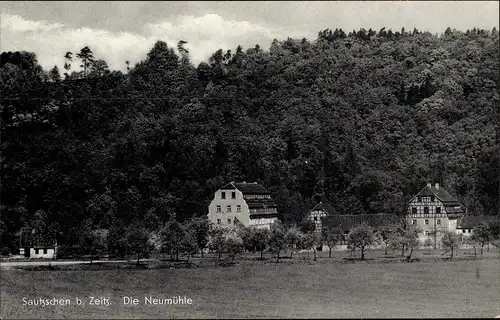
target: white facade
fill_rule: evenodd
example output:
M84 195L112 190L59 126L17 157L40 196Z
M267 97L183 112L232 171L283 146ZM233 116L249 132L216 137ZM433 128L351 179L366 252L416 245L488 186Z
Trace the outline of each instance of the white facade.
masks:
M326 212L322 209L314 209L309 213L308 220L309 220L314 223L316 233L321 234L322 228L322 219L327 216Z
M261 199L271 199L269 195L255 194L244 195L239 189L231 189L225 190L221 189L215 192L214 198L211 202L208 209L208 218L211 223L222 225L234 225L236 219L245 226L253 226L259 228L266 228L270 229L271 224L277 221L277 217L273 217L273 215L277 214L276 208L266 208L250 209L246 199L258 200Z
M35 258L54 259L56 256L56 249L53 247L49 248L30 248L30 258Z

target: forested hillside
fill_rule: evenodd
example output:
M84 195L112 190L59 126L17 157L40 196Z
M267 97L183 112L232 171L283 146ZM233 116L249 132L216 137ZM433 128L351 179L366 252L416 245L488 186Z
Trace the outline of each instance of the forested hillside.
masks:
M254 48L215 52L208 61L195 66L190 61L186 42L180 41L176 49L158 41L141 63L131 67L127 61L127 72L108 70L106 62L93 56L91 48L74 48L76 54L60 52L67 68L65 76L56 68L48 71L42 69L32 52L3 52L0 60L2 125L1 130L1 220L2 246L15 249L19 228L29 224L56 235L60 244L70 244L84 228L107 229L118 226L142 223L153 228L174 217L180 221L205 214L215 191L229 181L257 181L271 190L286 223L298 222L317 201L330 202L340 213L401 213L407 200L428 182L438 182L465 204L471 214L497 214L499 199L498 94L499 76L499 33L496 29L459 31L447 29L441 36L419 31L361 30L347 34L340 30L319 32L317 40L274 40L267 52L257 44Z

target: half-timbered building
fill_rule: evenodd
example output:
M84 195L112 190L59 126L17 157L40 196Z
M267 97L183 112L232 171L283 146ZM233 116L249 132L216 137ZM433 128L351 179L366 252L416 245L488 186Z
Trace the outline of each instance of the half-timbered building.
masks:
M464 215L466 210L465 206L456 199L442 187L437 183L433 185L429 182L425 187L412 198L408 206L408 223L413 225L422 230L418 238L422 243L428 239L434 242L434 246L438 247L444 231L450 231L454 232L457 228L459 219Z

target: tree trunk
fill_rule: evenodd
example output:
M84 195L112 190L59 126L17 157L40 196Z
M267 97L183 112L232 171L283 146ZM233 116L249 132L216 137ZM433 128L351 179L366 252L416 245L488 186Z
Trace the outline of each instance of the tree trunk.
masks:
M451 250L451 255L450 259L454 258L453 257L453 249L454 249L452 245Z
M475 246L473 247L474 251L474 256L476 259L476 247Z
M203 249L201 249L201 258L203 258Z
M402 247L402 251L401 256L402 258L404 256L405 248L404 244Z
M176 261L179 261L179 251L180 250L176 249Z
M312 261L317 261L316 252L316 250L314 250L314 260Z
M221 255L221 250L219 250L218 253L218 261L220 261Z
M279 253L280 253L278 250L277 255L277 261L276 261L278 264L279 260Z
M361 259L364 260L364 247L361 247Z
M330 246L329 251L329 258L331 258L332 249Z
M481 255L483 255L484 243L482 243L481 246Z
M411 248L410 252L407 258L407 260L411 260L412 252L413 252L413 248Z
M263 259L263 250L260 251L260 257L262 261Z
M290 253L290 258L292 258L293 254L293 250L291 250Z
M232 255L232 257L231 262L234 263L235 255Z
M137 266L139 264L140 258L140 254L137 254Z

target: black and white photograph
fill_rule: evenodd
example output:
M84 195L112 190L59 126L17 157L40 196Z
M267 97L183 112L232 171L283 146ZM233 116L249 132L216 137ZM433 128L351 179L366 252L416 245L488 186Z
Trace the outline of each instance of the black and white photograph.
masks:
M177 319L500 318L500 82L499 1L0 1L0 319Z

